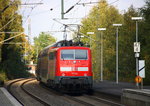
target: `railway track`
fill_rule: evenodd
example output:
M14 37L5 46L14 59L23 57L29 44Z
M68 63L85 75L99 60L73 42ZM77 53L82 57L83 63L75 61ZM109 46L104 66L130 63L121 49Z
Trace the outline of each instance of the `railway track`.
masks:
M100 102L105 103L112 106L121 106L123 105L117 102L114 102L114 101L103 98L95 96L90 96L92 95L88 96L90 95L83 95L87 98L92 99Z
M95 95L91 95L81 94L77 95L65 94L58 91L59 90L52 89L42 84L40 84L34 79L20 79L12 81L8 84L7 83L7 88L12 95L23 105L28 106L32 105L43 106L79 106L121 106L121 104L117 102L112 101L106 98L99 97ZM21 94L19 93L22 92Z
M76 97L68 95L64 95L64 97L65 97L72 100L77 102L83 105L88 106L110 106L106 104L105 104L101 102L98 102L94 100L94 101L83 96L76 96Z
M115 102L102 98L94 96L84 95L77 96L63 95L66 97L70 99L80 103L86 106L122 106L122 104Z
M66 98L76 102L82 105L89 106L121 106L123 105L119 103L121 102L117 102L113 100L111 100L109 99L113 97L109 97L108 99L106 98L107 97L103 98L99 96L94 95L96 96L93 95L85 95L87 94L81 95L82 94L77 95L63 94L60 92L53 89L49 89L49 88L43 85L42 86L43 88L49 90L47 91L52 92L57 95L61 95Z
M28 101L32 101L31 105L32 103L35 104L46 106L51 106L51 105L47 103L40 98L30 92L24 88L25 84L31 81L36 80L34 79L19 79L17 80L11 81L10 83L6 85L7 89L20 103L24 106L28 105L26 104L30 105L30 103L26 103L26 100L22 99L23 96L25 96L24 98L26 98L31 99ZM20 93L25 95L22 95L22 97L21 97L15 94L18 93L17 89L19 88L19 92L20 90L25 93ZM13 86L17 83L19 83L20 82L22 83L18 84L19 85L13 88ZM16 88L16 91L13 89Z

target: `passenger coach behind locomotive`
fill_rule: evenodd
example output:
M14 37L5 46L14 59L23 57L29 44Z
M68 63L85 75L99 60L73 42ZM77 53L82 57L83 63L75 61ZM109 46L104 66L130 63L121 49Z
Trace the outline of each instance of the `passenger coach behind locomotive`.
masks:
M36 73L37 77L37 80L46 84L53 87L69 89L69 90L78 89L87 89L87 90L92 88L92 68L91 57L91 53L90 49L86 47L74 46L73 46L72 42L68 41L63 41L59 42L54 44L54 45L46 47L45 49L41 51L38 57L38 61Z

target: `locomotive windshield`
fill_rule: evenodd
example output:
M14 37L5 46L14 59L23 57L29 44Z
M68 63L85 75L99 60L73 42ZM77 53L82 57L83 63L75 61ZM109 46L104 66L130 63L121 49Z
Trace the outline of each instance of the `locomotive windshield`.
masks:
M62 50L61 53L61 59L66 60L87 60L87 50Z

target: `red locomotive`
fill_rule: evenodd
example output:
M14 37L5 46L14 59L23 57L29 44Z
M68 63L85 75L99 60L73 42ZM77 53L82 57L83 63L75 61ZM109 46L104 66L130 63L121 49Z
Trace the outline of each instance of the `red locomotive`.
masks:
M80 89L78 90L85 89L83 90L87 89L88 90L92 88L92 75L91 50L87 47L75 46L71 43L73 42L65 41L61 41L45 48L45 49L41 51L38 57L38 61L36 73L37 77L37 80L46 84L53 87L58 88L64 88L68 90L73 90Z

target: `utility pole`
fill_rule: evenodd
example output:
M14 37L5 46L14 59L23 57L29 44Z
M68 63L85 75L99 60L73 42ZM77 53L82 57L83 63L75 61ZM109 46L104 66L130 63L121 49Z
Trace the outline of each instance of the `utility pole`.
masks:
M98 28L99 31L101 31L100 38L101 36L101 57L100 55L101 59L101 81L103 81L103 35L102 31L105 31L107 29L105 28Z
M28 36L32 35L31 34L31 19L29 17L28 24Z
M28 24L28 40L29 44L30 42L29 36L31 36L31 19L29 17Z
M136 21L136 40L135 45L138 45L134 47L136 48L134 52L135 52L136 64L136 76L139 76L139 66L138 61L140 49L139 46L140 48L140 42L138 42L138 20L142 20L144 18L140 17L132 17L131 19ZM139 87L139 85L140 84L136 83L136 86Z
M66 14L69 12L71 11L69 10L71 10L82 0L80 0L75 4L69 8L65 13L64 10L64 0L61 0L61 19L65 19L64 16Z
M89 36L90 40L90 47L91 49L92 41L91 43L92 37L90 36L94 34L94 32L87 32L87 33L90 37Z
M113 26L117 27L116 30L116 82L118 85L118 62L119 64L118 59L118 29L121 25L122 27L122 24L113 24Z
M61 0L61 18L64 19L64 0Z

